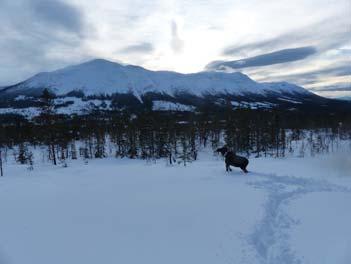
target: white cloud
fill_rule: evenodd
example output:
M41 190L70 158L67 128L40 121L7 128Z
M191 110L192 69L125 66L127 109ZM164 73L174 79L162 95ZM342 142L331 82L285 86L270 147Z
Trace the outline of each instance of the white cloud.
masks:
M156 70L173 70L183 72L192 72L201 71L210 61L226 59L221 52L228 47L237 47L283 36L293 31L306 29L315 24L330 17L335 17L335 25L328 26L325 38L339 30L338 21L349 16L350 5L349 0L293 0L269 0L265 1L257 0L242 1L238 0L119 0L54 0L59 7L56 11L46 5L40 9L47 13L33 18L27 4L31 2L42 3L47 1L41 0L1 0L0 5L0 59L7 64L0 66L0 85L11 84L39 71L48 70L79 62L84 59L96 57L118 60ZM286 75L293 71L303 71L312 67L320 67L343 60L340 55L334 56L333 51L315 60L311 58L291 63L285 67L273 67L262 72L255 69L247 69L245 73L253 73L254 78L265 77L267 71L274 77L276 73ZM231 59L236 60L282 49L316 45L302 37L294 47L283 45L279 47L268 46L259 48L243 49L237 54L231 54ZM62 26L53 26L50 31L38 19L46 19L52 24ZM312 30L305 34L314 34ZM46 12L47 7L51 12Z
M183 51L184 43L184 42L179 36L178 28L177 24L173 19L171 22L171 46L173 50L175 53L179 53Z

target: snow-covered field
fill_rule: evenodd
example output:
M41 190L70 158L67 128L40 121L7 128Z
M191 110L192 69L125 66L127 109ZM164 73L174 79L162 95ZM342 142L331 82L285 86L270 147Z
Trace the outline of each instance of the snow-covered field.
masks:
M5 176L0 179L0 264L45 264L148 263L152 264L185 263L217 264L226 263L259 263L272 264L295 263L336 263L346 264L351 263L351 159L345 154L304 158L273 159L269 158L250 159L249 174L245 174L235 168L230 174L225 172L223 159L208 153L200 153L199 160L185 166L167 166L165 161L161 160L156 163L134 160L108 158L100 160L92 160L87 164L80 160L69 163L67 168L46 164L36 165L32 172L25 166L5 163Z

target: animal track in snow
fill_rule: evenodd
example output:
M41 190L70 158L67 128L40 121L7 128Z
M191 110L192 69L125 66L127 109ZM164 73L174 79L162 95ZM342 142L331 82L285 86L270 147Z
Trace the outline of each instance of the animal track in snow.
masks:
M250 181L247 183L255 188L263 189L268 191L268 197L264 206L265 210L264 216L248 239L249 244L254 248L261 264L279 264L283 263L290 264L300 264L302 262L289 247L289 229L294 225L298 224L299 220L295 219L283 210L284 206L288 205L291 201L308 193L321 192L346 192L351 193L351 189L330 183L326 181L301 178L290 176L281 176L257 173L251 174L263 178L261 180Z

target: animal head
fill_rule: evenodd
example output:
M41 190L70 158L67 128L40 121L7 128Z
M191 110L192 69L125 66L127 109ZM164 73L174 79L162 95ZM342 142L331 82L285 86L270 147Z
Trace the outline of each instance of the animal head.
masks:
M227 155L225 154L230 150L225 146L221 148L219 148L215 151L218 153L221 153L222 157L223 156Z

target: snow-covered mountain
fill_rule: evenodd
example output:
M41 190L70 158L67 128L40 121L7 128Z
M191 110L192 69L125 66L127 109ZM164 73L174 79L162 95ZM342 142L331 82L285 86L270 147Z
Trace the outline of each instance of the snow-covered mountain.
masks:
M188 74L166 71L151 71L138 66L121 64L101 59L97 59L77 65L71 66L51 72L42 72L23 82L4 88L0 90L0 112L11 112L13 108L32 107L36 105L34 98L40 95L46 87L60 97L62 107L69 105L71 107L61 111L68 114L73 107L77 112L84 106L91 105L87 98L99 99L98 96L105 95L110 96L107 106L105 101L101 102L106 110L116 108L110 104L119 94L117 106L122 108L131 103L136 104L145 104L145 99L153 101L153 110L173 110L178 109L187 111L204 105L208 106L209 101L214 106L226 105L229 100L234 107L243 106L253 108L261 108L282 107L289 110L304 108L308 109L311 105L321 107L334 106L340 104L332 100L318 96L299 86L285 82L271 83L259 83L251 79L246 75L239 72L231 73L205 71L201 72ZM81 98L84 100L72 99L72 96Z
M344 96L335 98L336 99L348 101L351 101L351 96Z
M247 94L259 94L263 95L270 92L308 94L312 94L301 87L286 83L265 83L261 84L254 81L247 76L239 72L232 73L214 72L202 72L190 74L182 74L174 72L164 71L150 71L138 66L130 65L124 65L100 59L96 59L85 63L68 67L51 72L46 72L40 73L29 79L21 83L5 89L4 93L26 93L29 91L41 90L43 88L49 88L58 95L66 94L72 91L79 90L83 92L87 95L99 94L126 93L131 91L136 95L140 95L150 92L161 92L169 94L173 94L177 92L185 92L197 95L222 93L242 95Z

